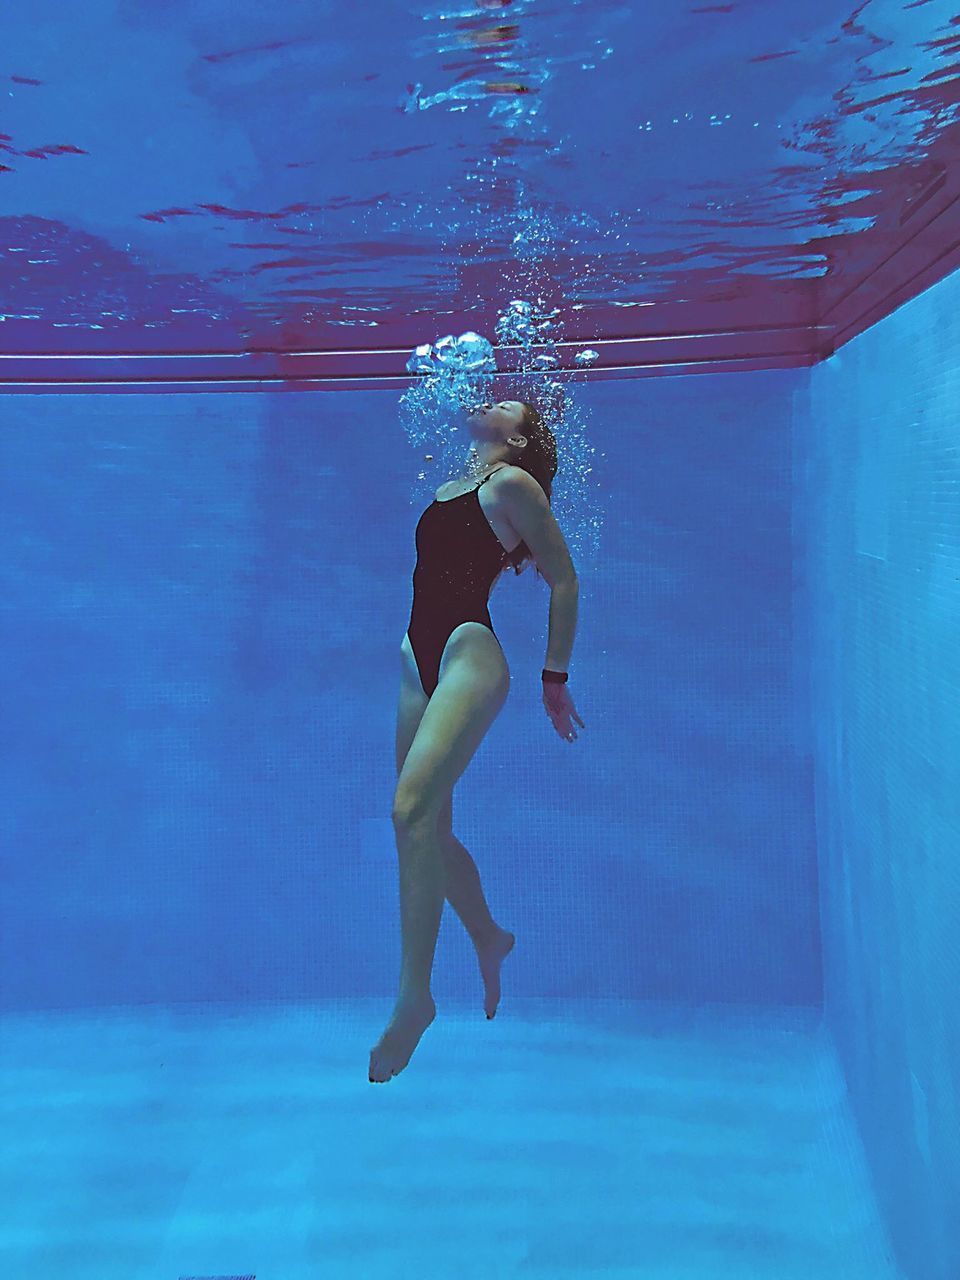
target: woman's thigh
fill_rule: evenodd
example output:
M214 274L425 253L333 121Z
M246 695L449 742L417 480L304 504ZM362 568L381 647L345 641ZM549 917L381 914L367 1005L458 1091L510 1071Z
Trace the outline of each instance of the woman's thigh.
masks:
M422 688L409 640L405 633L401 646L401 675L396 728L396 768L399 775L428 703L428 698Z
M510 677L500 644L489 628L477 622L466 622L456 627L448 640L440 666L440 681L423 711L399 772L394 804L394 818L436 811L438 816L452 795L453 789L507 699Z
M401 646L401 675L396 727L396 770L398 779L429 700L423 690L409 639L405 633ZM439 814L437 830L440 835L452 835L452 821L453 795L452 790Z

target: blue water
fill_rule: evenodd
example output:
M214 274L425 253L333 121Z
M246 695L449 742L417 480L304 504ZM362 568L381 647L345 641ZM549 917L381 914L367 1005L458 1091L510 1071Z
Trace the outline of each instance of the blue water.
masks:
M410 602L416 482L390 394L19 397L7 405L4 452L5 889L3 927L4 1271L17 1277L475 1275L948 1278L957 1243L948 1214L957 1174L952 930L957 813L948 791L956 729L955 530L944 498L957 488L950 398L958 370L947 340L960 284L948 279L815 368L582 387L597 444L620 453L604 484L605 520L597 562L579 565L582 604L569 684L587 726L572 747L558 740L539 702L549 597L534 574L499 579L490 610L511 667L511 696L455 791L454 831L476 859L495 918L517 934L495 1022L485 1020L473 947L451 910L444 915L433 976L438 1015L405 1071L385 1086L367 1083L367 1054L391 1011L399 964L398 879L390 816L399 650Z
M5 13L4 118L0 128L0 352L200 353L410 347L451 330L489 329L531 252L543 251L572 338L701 332L803 323L889 258L900 215L955 163L958 121L956 7L952 0L806 0L801 6L758 2L629 5L621 0L474 0L456 5L314 0L286 5L283 16L244 0L167 0L163 5L36 0ZM200 361L186 361L185 376L206 372Z
M466 439L412 437L400 411L403 357L390 364L392 389L184 391L193 352L247 351L234 374L265 373L248 346L327 351L343 338L346 375L364 372L361 348L434 340L475 308L489 320L514 292L506 265L544 274L581 338L686 332L679 359L777 358L842 296L862 265L916 233L892 192L929 211L945 170L913 165L955 122L955 21L945 3L874 1L849 12L716 5L632 17L624 5L505 6L445 28L440 14L316 9L308 37L261 14L90 8L14 27L0 174L0 357L19 355L15 376L65 377L70 351L172 352L166 365L73 366L79 376L182 379L138 394L0 394L0 1112L0 1274L13 1280L317 1280L625 1277L647 1280L956 1280L960 1274L960 877L960 546L958 444L960 274L949 275L814 366L578 382L553 501L580 573L579 617L568 686L586 726L572 745L560 742L540 703L550 594L533 572L499 579L489 608L512 673L509 699L455 790L453 830L477 862L494 918L516 934L495 1021L485 1020L475 950L452 908L444 912L432 978L438 1016L399 1077L370 1085L367 1059L393 1008L400 962L393 740L418 517ZM83 47L113 53L93 92ZM535 95L489 90L490 75L529 81ZM696 344L734 325L734 349ZM502 16L504 50L482 42ZM638 48L661 80L637 76ZM783 347L763 347L782 320Z

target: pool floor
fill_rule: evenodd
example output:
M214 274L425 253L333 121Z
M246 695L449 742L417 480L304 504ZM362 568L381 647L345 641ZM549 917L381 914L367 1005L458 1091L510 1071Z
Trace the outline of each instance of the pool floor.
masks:
M384 1085L367 1082L368 1055L392 1009L392 999L308 1005L139 1007L7 1014L0 1021L0 1107L2 1111L0 1273L24 1280L178 1280L187 1277L275 1280L534 1277L553 1280L594 1275L669 1280L901 1280L877 1213L838 1064L815 1011L700 1009L608 1002L505 998L493 1023L475 1006L438 998L438 1011L405 1072Z

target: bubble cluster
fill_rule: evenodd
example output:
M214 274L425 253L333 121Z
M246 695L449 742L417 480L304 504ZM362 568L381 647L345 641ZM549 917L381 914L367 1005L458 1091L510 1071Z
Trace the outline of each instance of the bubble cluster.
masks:
M407 360L407 373L418 375L399 401L400 421L411 444L432 467L417 472L418 488L411 501L420 503L444 481L464 473L469 443L465 417L474 407L492 398L495 377L509 377L510 397L534 404L557 440L558 473L550 504L563 525L572 551L584 553L589 542L595 550L599 521L587 500L587 478L594 449L586 443L584 412L567 384L572 371L563 369L558 344L563 324L559 308L544 309L544 300L511 299L495 322L495 335L500 346L511 348L511 373L499 374L495 350L489 340L472 330L418 345ZM599 358L599 352L588 348L575 353L574 366L586 369Z
M470 374L496 371L496 361L493 348L489 341L475 332L467 331L458 338L448 334L433 344L427 343L417 346L406 367L408 372L440 375L445 372Z

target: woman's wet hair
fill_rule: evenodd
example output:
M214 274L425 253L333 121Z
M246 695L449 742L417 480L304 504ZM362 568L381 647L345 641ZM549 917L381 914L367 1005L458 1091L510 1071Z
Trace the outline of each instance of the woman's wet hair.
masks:
M551 498L553 481L558 469L558 453L556 439L538 407L531 402L522 402L523 416L515 432L526 437L527 443L525 447L516 450L513 464L525 470L538 481L549 502ZM510 556L510 562L513 566L516 574L520 573L525 562L534 559L526 543L522 541ZM538 577L543 576L537 568Z

